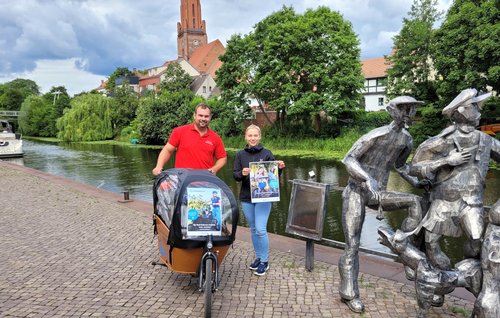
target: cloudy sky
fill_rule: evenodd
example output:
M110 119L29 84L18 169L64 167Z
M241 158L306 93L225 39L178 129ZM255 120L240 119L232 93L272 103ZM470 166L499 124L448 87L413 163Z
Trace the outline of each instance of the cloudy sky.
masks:
M176 27L180 14L180 0L152 0L146 1L123 0L0 0L0 84L18 78L33 79L40 87L43 94L53 86L65 86L70 95L95 88L118 67L144 69L160 65L177 57ZM296 12L301 13L307 9L325 6L339 12L351 23L361 42L362 59L380 57L390 52L393 36L398 33L411 6L412 0L202 0L202 14L207 26L208 40L220 39L224 44L234 34L248 34L256 23L285 5L294 7ZM453 0L438 0L440 10L447 10Z

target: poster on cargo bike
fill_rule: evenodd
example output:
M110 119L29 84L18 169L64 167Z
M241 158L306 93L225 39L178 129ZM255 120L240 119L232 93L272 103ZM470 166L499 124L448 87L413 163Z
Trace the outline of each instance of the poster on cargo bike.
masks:
M221 236L221 220L222 210L221 190L216 188L199 188L201 187L191 188L187 187L187 236L204 236L208 235Z

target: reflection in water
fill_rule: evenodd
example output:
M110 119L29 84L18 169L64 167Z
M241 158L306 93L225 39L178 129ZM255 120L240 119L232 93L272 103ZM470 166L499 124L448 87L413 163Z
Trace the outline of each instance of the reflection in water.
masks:
M155 164L160 149L152 149L104 144L76 143L47 143L25 140L23 146L25 153L23 160L25 166L95 186L113 192L129 191L131 199L152 202L152 192L153 178L151 171ZM297 179L307 180L309 171L314 170L317 177L316 181L342 186L346 185L348 176L342 164L332 160L301 159L294 157L280 158L285 161L287 166L281 177L281 200L273 205L268 226L270 232L284 235L288 214L289 201L292 185L288 180ZM361 239L361 246L383 252L390 252L387 248L377 242L377 227L387 225L398 229L405 216L405 211L386 212L386 218L382 221L376 220L376 211L367 211ZM344 241L341 222L341 192L334 191L329 194L327 213L324 223L323 237L331 240ZM488 171L485 204L493 204L499 196L500 182L500 171ZM219 177L228 184L238 198L239 186L232 177L234 154L228 153L228 165L218 173ZM391 173L387 189L391 190L421 194L413 189L395 173ZM455 261L460 259L462 254L462 244L453 239L443 241L443 248ZM165 168L172 168L172 159ZM243 216L241 224L246 225Z

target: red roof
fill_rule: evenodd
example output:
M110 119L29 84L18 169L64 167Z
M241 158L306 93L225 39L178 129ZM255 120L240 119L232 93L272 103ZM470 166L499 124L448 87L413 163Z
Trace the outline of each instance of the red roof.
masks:
M188 62L197 70L202 74L208 73L214 78L216 77L215 72L219 69L222 64L219 59L220 55L224 54L225 49L221 42L217 39L196 49L192 54Z
M382 58L378 58L363 60L362 63L362 73L365 79L374 78L387 77L387 70L389 67L388 61L383 57Z

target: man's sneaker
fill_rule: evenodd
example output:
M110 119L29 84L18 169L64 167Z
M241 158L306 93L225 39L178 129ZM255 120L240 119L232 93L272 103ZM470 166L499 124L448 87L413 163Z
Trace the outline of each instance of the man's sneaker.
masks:
M255 259L249 266L249 269L254 271L257 270L260 263L260 258Z
M269 268L269 263L267 262L260 262L260 263L257 269L254 273L256 275L261 276L265 275L267 271Z

